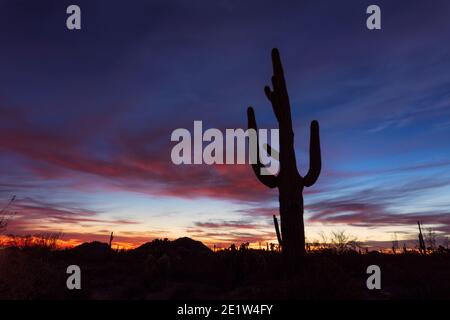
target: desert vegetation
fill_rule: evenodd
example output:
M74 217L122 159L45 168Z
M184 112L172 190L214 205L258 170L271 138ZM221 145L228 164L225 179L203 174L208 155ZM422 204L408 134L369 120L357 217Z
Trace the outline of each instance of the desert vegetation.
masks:
M391 254L362 250L354 246L353 239L342 232L337 232L328 243L318 243L316 248L306 251L303 264L293 272L284 272L282 254L275 246L252 249L245 244L214 251L197 241L187 238L182 238L171 241L167 239L156 239L131 250L114 250L108 243L97 242L85 243L76 247L63 249L55 245L61 235L56 234L39 237L14 237L0 249L0 299L204 299L411 299L450 299L450 251L442 246L423 255L416 249ZM67 290L66 285L66 268L74 263L82 269L82 290ZM370 291L366 287L366 268L373 264L380 266L382 273L382 289Z

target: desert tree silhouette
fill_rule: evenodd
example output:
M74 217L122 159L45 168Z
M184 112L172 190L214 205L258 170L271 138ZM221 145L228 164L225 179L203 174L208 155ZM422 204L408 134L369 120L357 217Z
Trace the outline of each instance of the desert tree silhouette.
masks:
M255 174L261 183L270 188L278 188L279 194L281 229L281 236L278 230L278 221L274 219L277 234L284 256L289 263L293 263L293 266L305 256L305 237L303 215L304 211L303 196L303 188L312 186L319 177L321 169L321 158L319 128L319 123L315 120L311 122L309 171L305 176L301 176L297 168L294 144L294 134L292 126L291 108L282 65L278 49L274 48L272 52L273 75L272 80L273 91L268 85L263 90L271 103L279 126L279 150L278 155L280 165L278 175L263 175L260 170L264 167L259 158L259 140L257 150L257 161L253 161L252 167ZM257 130L254 109L250 106L247 111L249 129ZM267 146L269 154L278 152Z
M14 195L0 211L0 232L1 232L5 231L8 225L8 221L14 213L12 214L8 212L9 207L12 205L16 198L16 196Z

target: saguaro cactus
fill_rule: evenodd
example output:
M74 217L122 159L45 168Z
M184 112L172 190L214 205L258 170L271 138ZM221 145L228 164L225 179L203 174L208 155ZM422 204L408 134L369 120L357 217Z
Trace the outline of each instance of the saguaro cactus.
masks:
M291 261L301 259L305 254L305 238L303 216L304 210L302 193L305 186L309 187L313 185L319 177L321 169L321 157L319 131L319 124L316 120L311 122L309 171L303 178L298 171L294 146L294 134L292 126L291 109L282 66L278 49L272 49L273 72L272 81L273 91L267 86L263 89L272 106L279 125L279 155L280 169L277 175L262 175L260 170L264 167L259 158L259 148L257 149L258 157L257 163L252 164L253 170L259 181L269 188L278 188L279 194L281 229L280 241L282 241L283 254ZM248 127L257 130L255 115L253 108L249 107L247 111L248 121Z

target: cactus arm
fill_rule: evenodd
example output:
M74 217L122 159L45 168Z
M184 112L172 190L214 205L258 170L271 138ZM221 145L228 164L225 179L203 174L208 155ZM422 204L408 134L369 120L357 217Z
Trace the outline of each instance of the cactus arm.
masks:
M256 163L252 163L252 167L255 174L259 181L266 186L270 188L274 188L278 185L277 181L277 177L273 175L262 175L261 170L264 166L260 161L259 156L260 154L259 149L259 145L258 134L256 135L257 139L256 141L257 145L257 158ZM253 108L249 107L247 111L248 121L248 129L254 129L257 133L257 128L255 116Z
M279 227L278 221L276 215L273 215L274 224L275 228L278 241L279 245L282 246L282 239Z
M266 96L271 103L273 110L274 113L278 122L280 122L281 112L279 107L280 105L278 102L275 92L272 91L269 86L265 86L264 89Z
M311 131L310 136L310 152L309 171L303 179L303 186L309 187L313 185L317 180L320 174L321 170L321 152L320 145L319 124L317 121L312 121L310 131Z

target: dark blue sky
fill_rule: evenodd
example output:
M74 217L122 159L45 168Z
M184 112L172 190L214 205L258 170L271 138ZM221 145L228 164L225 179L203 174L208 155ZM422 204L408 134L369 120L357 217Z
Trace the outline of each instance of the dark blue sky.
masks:
M276 210L276 194L260 186L247 166L207 167L176 167L170 163L170 132L179 127L192 128L193 120L203 120L205 126L221 128L246 127L246 106L254 105L260 127L276 127L275 118L262 90L271 80L270 50L274 46L281 50L293 112L299 168L304 173L307 167L308 129L310 120L317 119L321 125L323 172L318 182L305 197L308 238L315 238L320 230L346 229L365 240L389 240L395 231L406 239L414 237L415 221L419 219L443 235L450 233L450 175L448 171L450 164L450 1L282 1L179 1L40 1L0 0L0 199L3 203L13 194L17 195L16 208L18 213L10 226L10 231L21 233L63 229L73 241L95 238L114 230L122 236L123 244L165 234L173 237L185 234L211 242L274 240L270 217ZM65 26L66 6L78 3L82 12L82 31L68 31ZM370 3L381 6L382 30L367 31L365 10Z

